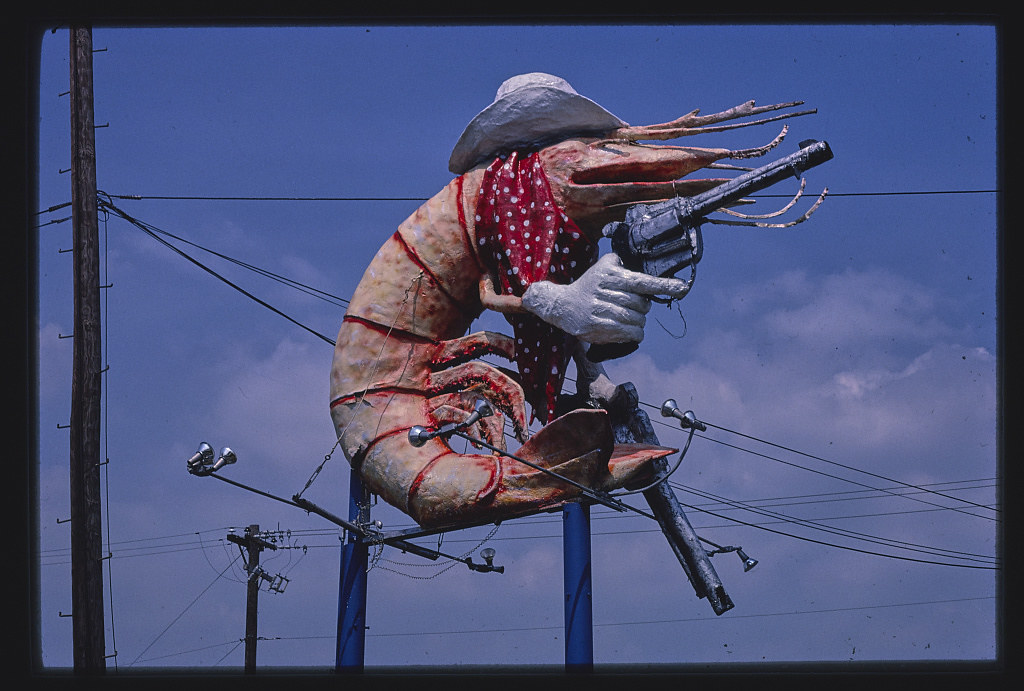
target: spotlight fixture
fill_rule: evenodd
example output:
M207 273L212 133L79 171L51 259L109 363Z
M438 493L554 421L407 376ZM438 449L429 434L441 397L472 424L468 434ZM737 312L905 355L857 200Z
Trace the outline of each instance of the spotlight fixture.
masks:
M409 443L415 447L422 447L428 440L469 427L482 418L493 415L493 410L485 400L477 398L474 404L474 410L466 420L458 423L450 423L433 430L417 424L409 429L408 435Z
M225 465L233 464L238 461L236 454L229 447L224 447L221 451L220 456L217 461L210 470L210 472L215 472Z
M198 451L187 460L187 466L190 474L201 476L210 475L224 466L237 462L237 457L234 451L227 447L222 449L218 458L214 462L214 453L212 447L204 441L199 446Z
M197 452L187 460L187 466L190 472L204 465L207 465L213 462L214 454L213 448L207 442L202 442L199 446Z
M487 565L493 567L493 560L495 556L496 552L493 548L488 547L483 549L480 553L480 555L485 561Z
M702 431L706 431L706 426L696 418L692 411L681 412L674 399L667 399L663 404L661 408L661 413L663 417L674 417L680 420L680 427L687 429L696 429Z
M415 447L422 447L424 444L435 436L432 431L421 425L416 425L411 427L408 434L411 445Z
M493 562L496 553L493 548L488 547L481 550L480 555L483 559L485 563L481 564L477 564L473 562L472 558L468 558L463 560L471 570L483 573L491 572L504 573L504 566L495 566Z

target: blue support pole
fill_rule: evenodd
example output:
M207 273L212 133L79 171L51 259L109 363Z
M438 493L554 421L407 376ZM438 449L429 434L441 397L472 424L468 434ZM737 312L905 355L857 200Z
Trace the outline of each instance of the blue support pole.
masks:
M593 671L593 642L591 552L590 506L572 501L563 508L563 554L565 597L565 668L568 673L588 673Z
M364 665L368 548L368 544L359 536L348 532L346 541L342 548L339 590L339 605L336 658L336 673L363 673ZM349 520L354 523L368 520L368 509L364 489L357 472L352 470L350 480Z

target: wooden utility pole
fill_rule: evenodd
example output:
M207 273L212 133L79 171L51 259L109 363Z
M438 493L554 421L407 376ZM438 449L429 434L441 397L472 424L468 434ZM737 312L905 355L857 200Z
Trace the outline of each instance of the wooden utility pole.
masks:
M276 546L263 540L258 537L259 527L256 523L246 528L244 538L231 534L227 536L228 540L238 544L247 551L246 570L248 574L247 587L246 625L244 671L248 674L255 673L257 637L258 605L259 586L261 581L259 569L260 553L265 548L276 550Z
M74 276L73 376L70 427L70 496L74 670L78 674L97 674L105 671L102 560L102 526L100 486L101 368L101 331L99 253L93 96L92 35L90 26L71 25L70 32L71 163Z

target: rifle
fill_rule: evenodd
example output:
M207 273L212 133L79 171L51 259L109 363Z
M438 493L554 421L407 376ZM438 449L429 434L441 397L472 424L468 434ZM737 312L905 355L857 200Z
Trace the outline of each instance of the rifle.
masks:
M662 481L644 489L642 493L697 597L708 601L717 616L735 607L733 603L667 479L670 472L665 458L654 461L653 467L655 474L662 477ZM593 407L607 409L616 444L639 444L661 445L649 417L639 407L639 397L634 385L628 382L615 386L608 378L602 365L593 362L581 349L574 356L577 366L577 394L562 400L567 407ZM702 422L694 420L681 426L693 429L706 429ZM685 447L680 453L685 454Z
M744 196L763 189L791 176L799 178L801 173L834 157L827 142L812 140L800 141L800 150L776 161L741 175L705 192L689 197L679 197L655 203L633 205L627 211L624 220L608 223L601 233L611 239L612 250L618 255L627 269L655 276L671 277L688 266L691 270L689 285L693 282L696 265L702 257L703 243L700 228L707 215L735 202ZM637 348L639 343L593 344L586 355L593 363L624 356ZM653 295L652 300L664 302L670 301Z

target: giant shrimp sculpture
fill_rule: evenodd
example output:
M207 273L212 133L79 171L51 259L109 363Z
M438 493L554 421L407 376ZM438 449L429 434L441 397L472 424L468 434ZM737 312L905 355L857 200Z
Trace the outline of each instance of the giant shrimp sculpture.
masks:
M704 192L728 178L681 179L720 160L762 156L780 142L786 130L762 148L738 150L642 144L640 140L663 140L757 124L803 112L727 124L718 124L800 104L757 106L751 101L720 113L703 116L696 110L670 123L632 128L554 76L534 72L505 81L494 102L471 122L453 152L449 169L458 176L402 223L372 259L352 297L338 335L331 374L330 409L341 448L369 490L425 527L496 521L555 507L579 497L580 488L504 454L458 452L440 435L417 447L407 437L412 426L436 427L466 420L482 398L497 412L468 428L477 437L503 450L506 418L521 445L514 455L598 491L641 486L653 477L653 462L676 451L658 445L616 444L606 412L598 409L560 410L559 393L568 361L584 342L640 341L650 295L682 296L682 281L628 272L612 253L598 259L597 243L606 222L621 220L627 205ZM487 331L466 335L472 323L486 309L502 312L514 327L513 337ZM491 354L516 363L518 372L493 366L475 358ZM527 403L544 427L529 436Z

